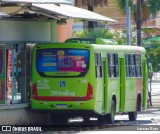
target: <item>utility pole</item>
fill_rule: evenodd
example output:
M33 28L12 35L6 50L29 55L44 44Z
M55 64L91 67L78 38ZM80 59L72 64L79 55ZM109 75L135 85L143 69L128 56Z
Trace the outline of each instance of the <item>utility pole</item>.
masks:
M136 18L137 32L137 46L141 46L141 0L137 0L137 7Z
M131 45L131 7L130 9L128 2L130 1L126 0L126 45Z
M129 9L128 0L126 0L126 45L129 45Z

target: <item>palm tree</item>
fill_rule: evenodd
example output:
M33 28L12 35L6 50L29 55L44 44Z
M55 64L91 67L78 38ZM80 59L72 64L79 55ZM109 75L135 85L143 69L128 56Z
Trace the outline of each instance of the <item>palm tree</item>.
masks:
M145 1L146 0L137 0L137 3L135 4L134 5L133 0L129 0L129 6L132 7L132 18L134 19L137 26L137 45L140 46L141 46L141 30L142 20L144 20L148 19L150 14L148 8L147 9L147 5ZM117 0L119 6L122 11L122 12L126 12L126 6L125 8L126 4L126 0Z
M87 7L88 10L93 12L94 7L106 5L108 5L108 0L75 0L75 6L80 7ZM88 23L88 27L89 31L93 30L94 28L94 22L93 21L89 21Z
M141 46L141 26L143 22L147 20L150 16L151 15L155 16L158 12L159 10L160 12L160 1L154 0L137 0L137 4L135 4L134 5L133 0L129 0L129 4L131 8L132 6L132 16L136 23L137 27L137 45ZM122 12L125 13L126 11L126 0L117 0L117 2Z
M139 1L141 3L137 5L142 6L140 7L141 11L141 20L144 21L148 19L150 15L155 16L158 12L159 10L160 12L160 1L158 0L136 0L138 4ZM135 0L129 0L129 5L132 9L132 15L133 19L136 19L136 12L137 12L136 8L137 4L133 4L135 3L133 1ZM126 11L126 0L117 0L118 5L123 13L127 12Z

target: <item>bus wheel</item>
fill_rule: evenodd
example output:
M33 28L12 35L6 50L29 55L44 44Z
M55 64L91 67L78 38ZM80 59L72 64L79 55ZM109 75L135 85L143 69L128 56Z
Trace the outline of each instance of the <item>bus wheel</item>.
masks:
M137 114L138 106L136 106L136 111L132 112L130 112L128 113L129 119L129 121L136 121L137 117Z
M106 122L110 124L114 124L115 118L116 107L115 102L116 101L112 100L111 109L111 113L106 115Z
M128 114L130 122L131 121L136 121L137 117L137 111L133 112L129 112Z

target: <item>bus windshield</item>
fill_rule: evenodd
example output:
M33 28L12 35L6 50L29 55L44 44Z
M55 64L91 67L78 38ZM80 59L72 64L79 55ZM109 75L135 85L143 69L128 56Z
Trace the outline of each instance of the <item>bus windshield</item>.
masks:
M61 48L53 48L51 49L38 49L36 53L36 68L38 72L38 73L45 74L45 76L50 76L50 75L54 76L61 75L67 75L67 73L70 75L78 75L86 73L87 69L89 65L89 51L85 49L79 49Z

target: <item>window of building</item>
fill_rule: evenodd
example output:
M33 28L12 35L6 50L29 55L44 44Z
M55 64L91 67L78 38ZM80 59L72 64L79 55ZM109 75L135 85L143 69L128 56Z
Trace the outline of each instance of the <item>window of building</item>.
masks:
M108 55L107 53L108 61L108 69L109 77L119 77L119 73L118 60L118 54L113 54L109 53Z

